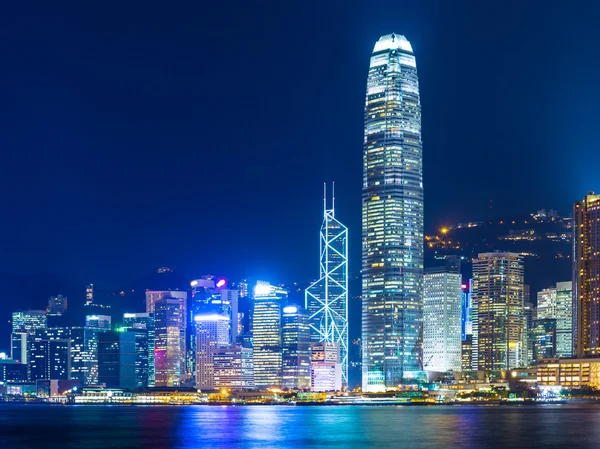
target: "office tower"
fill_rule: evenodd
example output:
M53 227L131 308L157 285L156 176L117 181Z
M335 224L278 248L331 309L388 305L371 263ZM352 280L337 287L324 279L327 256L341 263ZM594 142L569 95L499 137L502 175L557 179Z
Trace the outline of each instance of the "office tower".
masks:
M133 389L138 386L136 374L136 355L135 342L136 338L135 333L123 331L109 331L99 334L98 343L98 383L105 384L107 388L120 388Z
M77 379L82 385L86 383L87 370L89 365L85 363L89 360L85 345L85 327L52 327L54 328L38 329L35 334L35 338L43 340L56 340L69 341L70 345L69 352L70 356L69 371L69 379Z
M363 300L362 323L362 372L363 391L383 391L388 387L396 387L406 379L418 375L422 368L422 281L423 259L423 201L421 111L416 64L411 45L405 37L397 34L381 36L375 46L370 60L364 117L363 187L362 194L362 282Z
M310 330L308 322L309 317L305 309L292 305L289 305L283 308L282 319L282 387L292 389L306 389L310 388Z
M305 305L310 317L310 325L311 341L316 342L327 341L337 343L340 348L344 383L348 383L348 241L348 230L340 221L336 219L334 207L335 197L333 192L331 208L327 208L326 193L324 197L324 218L320 230L320 277L305 290Z
M311 343L311 363L310 372L311 382L310 386L312 391L338 391L342 389L342 377L339 346L335 343L329 342Z
M155 306L156 302L162 299L167 298L174 298L179 301L181 310L184 312L185 317L187 313L187 303L188 291L152 291L148 290L145 295L146 297L146 313L155 313Z
M567 281L556 283L556 313L555 317L557 322L556 325L556 356L560 358L570 358L573 354L572 348L573 338L573 295L572 282Z
M44 310L29 310L25 311L17 311L12 313L12 333L25 332L33 335L37 329L46 328L47 326L47 312Z
M214 388L220 389L224 388L232 391L249 390L254 389L254 383L253 350L250 348L245 348L239 345L230 345L228 346L214 349L213 354L214 384Z
M557 292L556 288L552 287L551 288L547 288L537 293L537 319L556 318L556 308L557 302L556 300Z
M451 272L446 267L426 269L424 276L423 307L423 364L425 370L435 372L462 371L462 363L461 326L462 279L459 272Z
M85 319L86 321L86 327L100 329L110 330L112 321L111 316L107 315L86 315Z
M253 353L255 385L257 389L264 389L272 387L282 387L282 342L281 338L282 316L282 305L287 299L287 291L263 282L258 282L254 290Z
M473 301L476 305L478 318L477 327L478 342L477 369L483 371L506 370L523 366L526 356L526 348L524 302L523 261L520 255L515 253L492 252L479 254L477 258L473 260Z
M124 313L123 318L123 327L127 332L131 332L135 334L135 344L136 358L135 365L137 386L140 387L154 386L155 379L154 370L155 330L155 324L154 315L150 313Z
M469 280L468 284L461 284L462 292L462 320L461 337L464 341L468 335L472 335L473 330L472 321L472 279Z
M473 362L472 358L473 354L473 345L472 340L473 334L469 334L461 341L462 363L462 371L467 372L472 370Z
M90 307L93 303L94 299L94 286L93 284L90 284L86 285L86 298L85 305Z
M25 332L17 332L11 334L11 359L19 363L28 364L27 345L27 340L28 334Z
M574 339L573 344L574 353L578 359L600 355L600 215L600 196L591 192L581 201L575 202L573 210L573 332Z
M196 364L196 388L201 389L215 389L213 358L213 352L218 348L225 347L229 345L230 320L228 316L211 313L196 315L194 318L196 327L195 334L196 342L195 346L196 350L195 360Z
M43 339L36 336L31 336L29 343L28 360L29 358L29 373L31 381L57 379L71 379L70 375L71 369L71 356L70 351L71 347L71 343L69 339Z
M534 360L534 346L535 342L534 329L534 320L537 318L536 313L536 309L533 304L528 300L529 296L527 292L529 286L525 284L524 316L524 337L525 341L524 346L525 350L525 359L523 365L528 367Z
M545 319L536 319L534 322L534 362L538 362L544 359L551 359L556 357L556 328L557 320L552 318L547 318Z
M165 294L152 299L152 306L148 313L154 313L155 319L155 387L170 387L181 386L187 377L186 368L186 330L185 299L181 297L175 297Z
M62 295L55 296L51 296L48 300L47 313L51 315L61 315L65 313L67 309L67 298Z

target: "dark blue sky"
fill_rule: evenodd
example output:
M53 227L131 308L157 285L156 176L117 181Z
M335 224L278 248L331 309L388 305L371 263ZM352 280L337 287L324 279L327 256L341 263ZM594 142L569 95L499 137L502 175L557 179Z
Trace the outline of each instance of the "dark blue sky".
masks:
M166 264L191 276L209 272L234 276L253 275L282 281L315 277L323 180L336 180L337 216L350 227L352 268L359 267L362 122L365 83L370 53L379 35L395 32L406 35L415 49L422 96L427 228L446 222L486 218L490 199L497 214L553 207L568 211L572 202L589 190L600 190L600 160L597 107L600 102L600 7L592 2L358 1L286 2L50 2L4 5L0 20L2 66L0 73L1 173L0 270L27 273L50 271L73 281L119 286Z

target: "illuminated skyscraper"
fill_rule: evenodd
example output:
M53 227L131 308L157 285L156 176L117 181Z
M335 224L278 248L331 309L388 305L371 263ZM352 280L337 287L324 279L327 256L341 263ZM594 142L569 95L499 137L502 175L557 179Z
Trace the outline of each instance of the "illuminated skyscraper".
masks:
M591 193L582 200L574 203L573 216L573 315L574 354L578 358L600 356L600 195Z
M557 292L556 299L556 317L557 322L556 331L556 356L560 358L570 358L573 354L572 344L573 336L573 290L571 280L564 282L557 282L556 287Z
M253 352L255 385L257 389L263 389L271 387L282 387L282 340L281 336L282 320L282 307L287 298L287 291L263 282L258 282L254 291Z
M527 357L526 338L525 334L526 322L524 307L524 284L523 261L519 254L511 253L494 252L478 254L478 258L473 260L473 301L477 315L476 329L473 333L477 335L477 360L473 361L474 369L483 370L506 370L523 366Z
M337 344L340 349L340 354L342 366L343 382L347 384L348 368L348 246L347 242L348 234L347 228L335 218L334 209L334 196L331 209L327 209L326 198L324 198L324 218L320 232L320 278L305 290L305 306L309 313L311 341L316 342L332 342Z
M152 310L147 310L148 313L154 313L155 319L155 387L168 387L181 386L187 377L186 366L186 328L185 299L180 297L174 297L163 291L164 294L153 299Z
M214 373L214 362L213 358L215 350L225 347L229 345L229 333L230 321L229 316L212 313L205 313L194 316L196 329L195 334L196 343L195 346L196 350L195 359L196 367L195 371L196 375L196 388L205 390L215 388Z
M289 305L283 308L282 321L282 384L284 388L297 389L308 389L310 386L310 331L308 323L308 317L305 310L297 306Z
M362 283L363 299L362 322L362 379L364 391L380 391L397 386L405 379L417 375L422 368L422 288L424 221L422 169L421 112L418 78L415 59L410 42L403 35L391 34L381 37L376 43L370 60L364 116L365 126L364 135L362 208Z
M424 369L435 372L462 371L461 324L462 298L461 277L459 273L450 272L445 268L433 268L427 270L424 276L423 313L423 357Z
M136 370L137 386L140 387L154 386L155 378L154 358L155 346L155 324L154 315L150 313L125 313L123 316L123 323L124 329L135 334L135 340L136 360L135 364Z

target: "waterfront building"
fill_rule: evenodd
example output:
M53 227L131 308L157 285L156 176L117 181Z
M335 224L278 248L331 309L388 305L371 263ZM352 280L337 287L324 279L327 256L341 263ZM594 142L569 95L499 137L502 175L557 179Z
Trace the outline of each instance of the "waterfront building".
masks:
M552 318L547 318L545 319L538 319L534 321L534 361L537 362L546 359L556 358L556 334L557 320Z
M215 389L213 357L214 351L218 348L228 346L229 342L230 320L228 316L214 313L210 314L198 314L194 317L196 328L195 332L196 340L195 346L196 350L195 359L196 367L195 371L196 375L196 388L201 389Z
M287 291L264 282L260 282L255 286L254 295L253 332L253 351L255 386L259 389L263 389L282 386L282 341L281 337L282 319L282 304L287 301Z
M138 387L143 387L154 386L155 381L154 366L155 338L155 323L154 314L147 313L124 313L123 320L123 327L127 332L131 332L135 334L135 344L136 358L135 365L137 384Z
M24 311L16 311L12 313L12 333L25 332L32 335L37 329L46 328L47 326L47 312L44 310L28 310Z
M49 297L48 301L47 312L50 315L61 315L65 313L67 309L67 305L68 301L67 298L62 295L53 296Z
M103 384L109 388L120 388L133 389L137 387L136 366L136 351L135 347L136 339L135 333L123 331L109 331L98 334L98 383Z
M339 347L336 343L328 342L316 343L311 344L311 360L310 375L311 381L310 383L311 391L340 391L342 388L342 378Z
M30 336L28 353L29 367L29 376L31 381L57 379L71 379L70 375L71 371L71 341L68 339L43 339L36 336Z
M186 365L186 309L185 304L187 295L171 296L169 292L147 292L147 313L153 313L155 318L155 387L172 387L181 386L187 378Z
M27 364L17 362L11 359L0 359L0 384L5 384L8 382L26 382L28 379L28 368Z
M589 358L587 359L550 359L541 361L537 366L537 378L538 386L551 386L558 387L577 388L585 386L596 388L600 388L600 358Z
M421 124L421 109L416 62L410 42L404 36L394 33L380 37L371 56L366 92L363 164L362 215L362 372L363 392L385 391L387 387L397 387L404 379L416 377L422 370L422 289L424 223Z
M293 305L289 305L283 308L282 319L282 387L292 389L306 389L310 388L310 338L309 317L305 309Z
M11 359L19 363L27 365L28 361L27 346L27 340L28 335L27 332L16 332L11 334Z
M425 370L434 372L461 371L462 367L461 325L462 281L460 273L450 271L447 267L426 269L424 276L423 309L423 364Z
M555 317L557 322L556 325L556 357L563 358L569 358L573 356L572 343L573 345L573 290L571 281L556 283L556 313Z
M305 307L309 314L311 341L316 342L330 341L339 345L342 367L343 382L347 384L348 377L348 230L335 216L334 202L336 193L333 193L331 208L327 207L326 194L324 198L324 218L320 230L320 252L319 279L311 284L305 291Z
M214 388L235 391L254 389L253 349L245 348L239 345L230 345L225 347L217 348L213 349Z
M526 347L524 303L523 260L519 254L503 252L480 253L477 258L473 260L473 301L476 307L477 319L477 365L475 369L483 371L491 371L506 370L523 366L526 358Z
M577 358L600 356L600 215L600 196L590 193L581 201L575 202L573 210L573 313L573 343L574 353Z

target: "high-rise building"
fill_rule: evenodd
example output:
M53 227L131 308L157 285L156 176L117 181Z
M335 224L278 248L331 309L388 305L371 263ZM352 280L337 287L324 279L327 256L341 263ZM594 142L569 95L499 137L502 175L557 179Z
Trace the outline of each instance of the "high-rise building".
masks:
M462 371L465 372L471 371L473 366L473 362L472 358L473 354L472 334L468 334L465 339L461 341L462 359Z
M137 384L138 387L154 386L155 379L154 370L155 330L155 324L154 315L150 313L124 313L123 320L123 325L124 329L135 334L135 342L136 358L135 365Z
M460 272L450 272L446 267L426 269L424 276L423 311L423 364L425 370L437 372L456 371L462 371L461 319L462 285Z
M478 258L473 260L473 301L477 309L477 333L478 341L477 364L476 369L484 371L506 370L523 366L526 355L526 348L524 302L524 271L522 258L519 254L511 253L494 252L478 254Z
M327 207L326 194L324 198L324 217L320 231L320 277L305 290L305 306L309 313L311 341L316 342L335 342L340 348L340 352L342 367L343 382L347 384L348 380L348 230L340 221L335 218L335 193L334 191L330 210Z
M525 316L524 333L525 342L523 347L526 348L524 366L528 366L534 362L534 345L535 341L534 330L534 320L537 318L536 313L536 309L530 300L529 291L529 285L525 285L524 304L524 314Z
M19 363L28 364L27 340L28 336L27 332L17 332L11 334L11 359Z
M194 318L196 326L195 334L196 342L195 346L196 350L195 362L196 364L196 388L201 389L215 389L213 355L215 350L229 345L230 320L228 316L212 313L196 315Z
M556 357L556 328L557 320L552 318L547 318L545 319L536 319L534 322L534 361L538 362L544 359L551 359Z
M282 340L281 336L282 318L282 305L287 299L287 291L263 282L258 282L254 291L253 334L253 354L255 386L259 389L282 386Z
M28 357L29 361L29 373L31 381L41 380L62 379L71 379L70 375L71 371L71 341L68 339L57 339L51 340L31 336L29 343Z
M172 387L181 386L187 377L186 366L186 329L185 298L170 296L167 291L166 293L152 299L148 313L154 313L155 321L155 355L154 359L155 375L155 387Z
M342 389L342 378L339 347L336 343L330 342L325 342L321 343L315 343L311 344L311 362L310 373L311 381L310 385L312 391L338 391Z
M85 359L84 363L85 367L85 385L98 385L98 340L100 334L111 330L111 317L107 315L86 315L86 325L84 329L84 337Z
M107 388L122 388L133 389L138 386L136 374L136 355L135 342L136 338L135 333L123 331L108 331L99 334L98 345L98 380L100 384L105 384Z
M461 284L462 292L462 320L461 339L466 340L467 336L472 334L473 330L472 321L472 279L469 279L469 284Z
M85 319L86 321L86 327L98 329L111 330L112 321L111 316L107 315L86 315Z
M573 344L573 290L571 280L564 282L558 282L556 285L556 329L556 357L563 358L569 358L573 356L572 344Z
M28 310L24 311L17 311L12 313L12 333L23 332L33 334L37 329L46 328L47 326L47 312L44 310Z
M543 290L537 293L537 319L551 319L556 317L556 309L557 303L556 299L557 295L557 290L553 287L543 289Z
M288 305L283 308L282 319L282 387L292 389L306 389L310 388L310 330L308 322L309 317L305 309L292 305Z
M65 313L67 309L67 302L68 304L67 297L61 295L51 296L48 300L47 313L51 315L61 315Z
M53 328L39 329L36 332L35 337L44 340L68 340L70 344L69 352L70 356L69 371L69 379L77 379L82 385L86 382L87 370L89 365L86 364L88 357L85 346L85 327L51 327Z
M231 345L214 349L213 356L214 382L214 387L218 389L223 388L234 391L254 389L254 373L252 352L252 348L245 348L239 345Z
M362 375L363 391L383 391L388 387L396 387L406 379L418 375L422 369L422 288L424 220L422 165L421 112L418 77L415 59L410 42L402 35L390 34L381 37L376 43L371 57L366 92L363 164L362 215L362 285L363 299L362 322Z
M600 355L600 219L600 195L590 193L581 201L575 202L573 210L573 331L574 339L573 343L574 353L577 358L593 357Z

